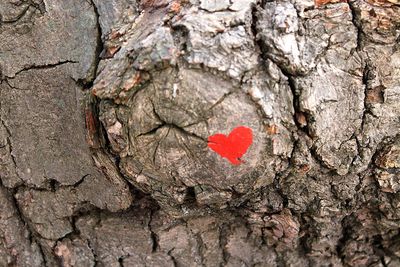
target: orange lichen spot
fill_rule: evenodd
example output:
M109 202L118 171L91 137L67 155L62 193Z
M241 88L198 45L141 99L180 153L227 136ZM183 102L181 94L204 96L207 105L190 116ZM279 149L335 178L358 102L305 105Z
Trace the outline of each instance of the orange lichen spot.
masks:
M179 13L182 7L181 2L182 1L177 0L175 1L173 1L170 5L170 9L169 7L170 12L177 13Z
M298 167L298 171L303 174L304 174L308 173L311 169L311 167L307 164L303 164Z
M106 46L105 52L103 56L103 58L112 58L115 54L115 53L119 51L121 47L118 45L112 45L107 47Z
M270 135L274 135L278 133L278 129L277 125L274 124L266 126L266 132Z
M131 89L137 85L141 82L141 76L140 72L136 72L135 75L130 78L124 82L123 87L122 85L123 90L127 91Z
M110 36L110 39L113 40L118 38L122 36L123 34L120 32L116 30L112 30L109 36Z

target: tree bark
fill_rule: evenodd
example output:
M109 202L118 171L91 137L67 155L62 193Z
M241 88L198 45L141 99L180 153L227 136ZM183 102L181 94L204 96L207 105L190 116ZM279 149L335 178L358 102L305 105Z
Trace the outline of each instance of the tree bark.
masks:
M391 266L400 266L400 6L397 0L310 1L306 0L278 1L243 0L125 0L121 1L5 0L0 5L0 266ZM245 154L230 161L220 156L208 147L208 137L217 134L228 135L238 125L252 130L252 143Z

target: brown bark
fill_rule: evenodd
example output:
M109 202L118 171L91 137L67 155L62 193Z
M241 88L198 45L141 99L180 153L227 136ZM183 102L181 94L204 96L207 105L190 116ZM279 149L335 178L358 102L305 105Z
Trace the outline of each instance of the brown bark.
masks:
M8 0L0 4L0 266L400 266L400 260L400 103L400 7L395 0L317 1L200 0L124 1ZM217 133L227 134L240 124L253 130L253 142L240 165L233 165L207 147L207 137Z

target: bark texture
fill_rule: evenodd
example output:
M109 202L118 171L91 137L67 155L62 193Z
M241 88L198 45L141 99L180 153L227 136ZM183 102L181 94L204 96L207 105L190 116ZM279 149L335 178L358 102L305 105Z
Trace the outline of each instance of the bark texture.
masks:
M0 5L0 266L373 266L392 267L400 265L400 7L396 0L311 1L307 0L275 1L245 0L114 0L110 1L24 0L4 0ZM207 148L207 138L216 133L227 134L240 124L252 128L254 142L237 167Z

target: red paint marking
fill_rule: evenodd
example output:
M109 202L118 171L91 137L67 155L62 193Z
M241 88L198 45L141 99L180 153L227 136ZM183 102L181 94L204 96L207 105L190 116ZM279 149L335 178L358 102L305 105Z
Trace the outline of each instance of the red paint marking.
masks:
M240 158L245 154L252 143L253 139L252 130L249 128L243 126L239 126L232 130L232 132L227 136L223 134L216 134L208 137L208 147L220 155L221 157L226 158L234 165L238 165L242 162Z

